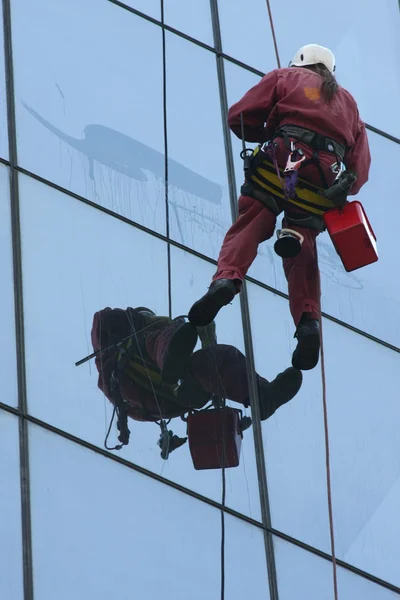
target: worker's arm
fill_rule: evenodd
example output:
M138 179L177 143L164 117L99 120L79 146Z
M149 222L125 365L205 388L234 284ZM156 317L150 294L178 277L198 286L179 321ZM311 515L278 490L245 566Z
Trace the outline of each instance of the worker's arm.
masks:
M344 158L344 162L348 171L355 171L357 175L357 180L353 185L348 195L354 195L358 193L363 185L368 181L371 158L368 139L365 124L360 120L357 134L355 140L355 144L349 149Z
M245 141L262 143L268 140L268 134L265 125L270 113L277 101L276 94L276 88L278 79L276 71L272 72L264 76L259 83L252 88L235 104L230 109L228 115L228 124L233 133L238 137L242 139L241 122L241 113L243 113L244 133Z

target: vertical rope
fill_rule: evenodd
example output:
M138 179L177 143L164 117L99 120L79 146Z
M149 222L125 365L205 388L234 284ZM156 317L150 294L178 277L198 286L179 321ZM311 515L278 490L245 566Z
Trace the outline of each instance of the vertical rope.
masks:
M323 412L324 424L325 444L326 466L326 477L328 504L331 549L333 573L334 599L338 600L337 566L335 550L335 544L332 495L331 480L330 452L329 439L327 395L324 349L323 338L321 302L321 281L319 268L317 265L318 273L318 294L319 312L320 334L321 360L321 369L323 400ZM315 249L317 264L318 266L318 255L316 241L315 243Z
M222 454L222 479L221 522L221 600L225 600L225 511L224 511L226 499L226 471L225 467L226 459L226 422L224 417L222 418L223 424L223 436L222 445L223 449ZM226 403L224 399L223 406L225 409Z
M279 54L276 37L274 25L271 8L270 5L270 0L267 0L267 5L272 33L275 51L277 62L278 68L281 68L281 64Z

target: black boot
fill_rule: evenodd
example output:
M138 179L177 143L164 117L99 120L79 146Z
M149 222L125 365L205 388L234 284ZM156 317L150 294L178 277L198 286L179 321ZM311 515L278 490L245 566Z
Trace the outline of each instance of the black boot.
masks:
M291 367L279 374L270 384L266 379L260 377L259 382L260 405L261 413L261 420L265 420L272 416L278 408L288 402L297 394L301 387L303 378L300 370Z
M188 316L189 320L193 325L200 326L206 326L212 322L221 308L232 301L236 293L236 286L234 281L229 279L220 279L213 282L210 286L208 291L201 299L194 303L189 312Z
M293 367L302 370L312 370L317 364L319 359L320 339L320 335L319 320L311 318L309 314L305 313L297 328L295 335L298 341L297 346L292 356L292 363Z

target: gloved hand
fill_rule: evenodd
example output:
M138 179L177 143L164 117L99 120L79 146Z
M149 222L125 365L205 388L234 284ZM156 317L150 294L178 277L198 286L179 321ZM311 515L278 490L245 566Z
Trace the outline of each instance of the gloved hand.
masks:
M357 173L350 171L345 171L342 175L333 185L324 192L325 197L332 201L336 205L341 207L345 205L347 201L347 196L350 191L352 185L357 179Z

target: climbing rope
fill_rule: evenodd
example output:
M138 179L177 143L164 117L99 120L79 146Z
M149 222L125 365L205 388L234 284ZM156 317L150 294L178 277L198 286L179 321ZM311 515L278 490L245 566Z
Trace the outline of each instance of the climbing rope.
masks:
M332 558L333 575L334 599L338 600L337 566L335 550L335 537L334 532L333 509L331 482L330 453L329 438L328 416L327 397L326 375L325 370L325 361L323 337L321 301L321 281L319 269L317 266L318 276L318 293L320 334L321 366L322 387L324 428L325 440L326 472L327 495L328 501L328 509L330 533L331 552ZM317 245L315 241L315 251L318 266L318 258Z
M281 68L281 64L278 50L276 37L274 25L271 8L270 5L270 0L267 0L267 5L269 16L272 33L275 51L277 62L278 68Z

